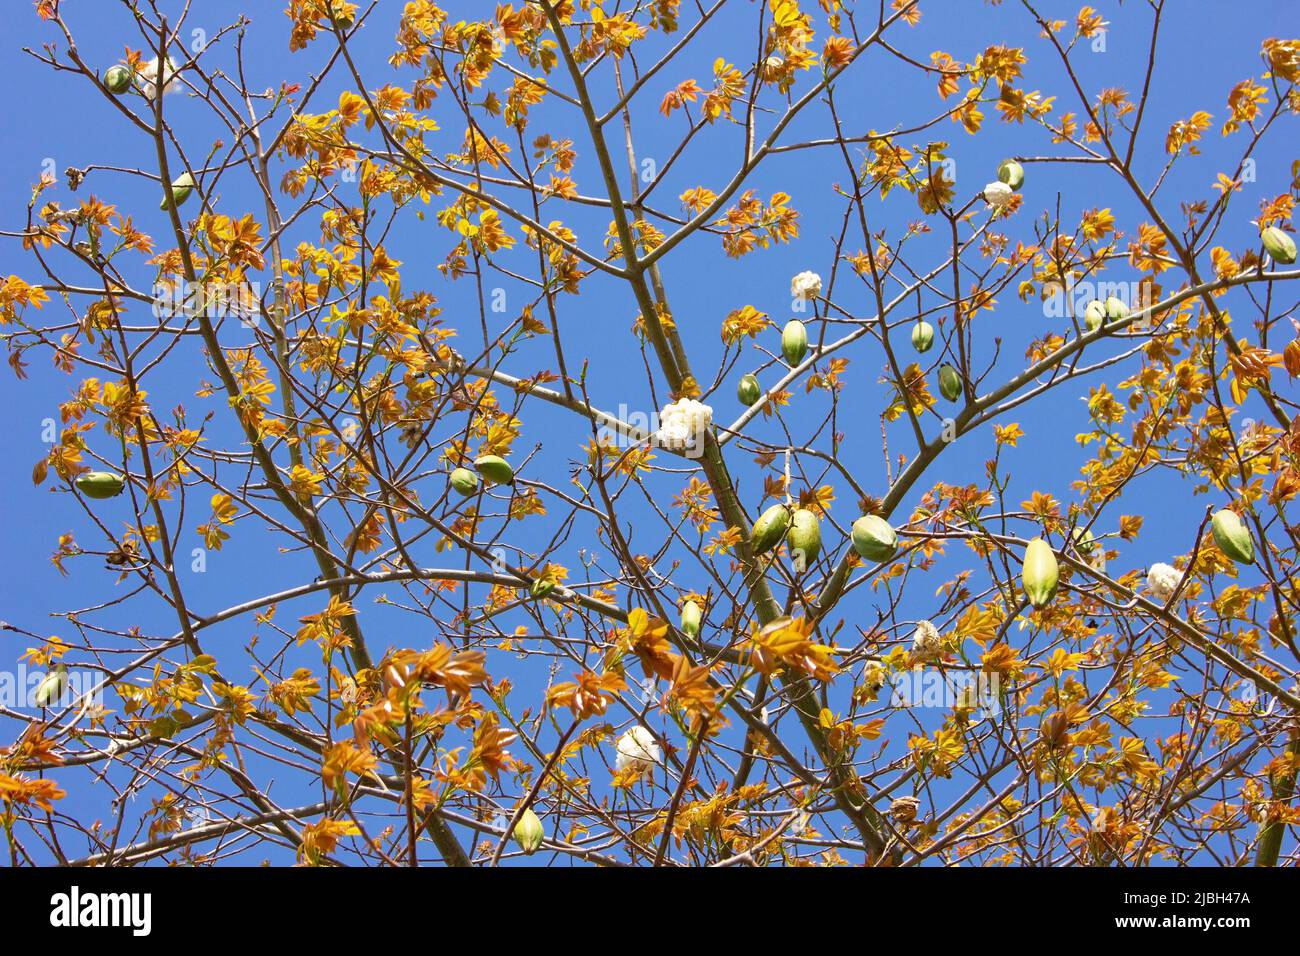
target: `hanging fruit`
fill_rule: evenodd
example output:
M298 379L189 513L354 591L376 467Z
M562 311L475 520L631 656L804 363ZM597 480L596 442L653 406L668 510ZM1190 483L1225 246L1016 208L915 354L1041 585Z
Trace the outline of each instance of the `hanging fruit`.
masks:
M693 638L697 637L700 631L702 619L702 611L698 603L693 600L689 600L682 606L680 621L680 630L687 636Z
M821 540L818 516L813 511L801 508L794 511L787 536L787 541L794 563L795 573L804 573L811 564L815 562L820 552Z
M777 504L767 509L754 524L751 533L751 548L755 555L763 554L775 547L785 535L790 523L790 510L785 504Z
M852 544L856 552L864 558L879 563L886 561L893 557L897 549L897 534L891 525L883 518L877 515L870 515L859 518L853 525L851 531Z
M125 482L121 475L108 472L91 472L80 475L75 482L79 491L86 496L95 499L108 499L121 494L125 487Z
M925 353L932 347L934 336L934 329L931 324L923 320L918 320L914 326L911 335L911 341L914 348L918 353Z
M103 79L103 85L111 93L115 95L121 95L131 88L134 73L127 67L120 65L114 65L105 72Z
M166 191L159 208L165 211L171 208L173 201L177 209L184 204L193 192L195 182L190 174L186 172L173 181L169 190Z
M804 323L797 319L793 319L783 328L781 343L783 355L790 366L796 366L803 361L808 349L808 336Z
M1270 226L1261 231L1261 240L1270 257L1277 263L1288 264L1295 264L1297 252L1295 241L1288 233L1275 226Z
M941 368L939 374L939 386L940 392L944 398L951 402L955 402L960 396L962 392L962 382L961 377L957 370L949 364L944 364Z
M1049 544L1042 537L1036 537L1027 545L1022 571L1022 582L1025 593L1034 608L1041 609L1047 607L1055 597L1059 581L1059 567L1056 557Z
M508 485L513 484L514 478L513 471L509 463L499 456L489 455L475 459L474 466L479 474L492 483Z
M477 474L469 469L462 467L458 467L452 471L449 480L451 487L460 494L464 496L472 495L478 490L479 482Z
M1088 303L1084 313L1085 324L1089 332L1095 332L1103 326L1107 318L1107 308L1100 300L1095 299Z
M1211 525L1212 534L1216 543L1221 551L1235 562L1248 565L1254 562L1254 549L1252 536L1238 514L1230 509L1223 509L1214 514Z
M756 376L750 373L742 376L737 389L737 397L742 404L748 407L753 407L760 399L763 392Z
M1007 159L1000 164L997 171L998 180L1015 190L1019 190L1023 184L1025 176L1022 165L1015 160Z

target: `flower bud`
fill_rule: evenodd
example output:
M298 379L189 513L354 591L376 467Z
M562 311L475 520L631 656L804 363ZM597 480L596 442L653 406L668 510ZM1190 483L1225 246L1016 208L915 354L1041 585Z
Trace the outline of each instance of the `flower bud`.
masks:
M103 79L103 85L111 94L118 95L125 93L132 86L133 72L128 68L121 65L114 65L105 72Z
M1288 264L1295 264L1297 251L1294 239L1281 229L1275 226L1270 226L1261 231L1261 240L1270 257L1277 263Z
M1007 159L1000 164L997 170L997 179L1014 190L1019 190L1023 183L1025 176L1023 168L1016 160Z
M775 547L785 535L790 523L790 512L785 504L777 504L767 509L754 524L751 533L751 548L755 555L763 554Z
M1059 581L1059 567L1056 557L1049 544L1042 537L1036 537L1027 545L1022 572L1022 582L1026 595L1035 609L1042 609L1049 605L1055 597Z
M891 559L897 550L897 536L895 531L885 519L877 515L867 515L854 522L851 531L851 538L854 549L861 557L880 563Z
M1084 313L1085 325L1089 332L1095 332L1103 326L1107 318L1107 310L1105 305L1099 300L1094 299L1088 303Z
M683 606L681 611L680 630L687 636L693 638L697 637L700 631L702 619L702 611L699 605L693 600L688 600Z
M789 366L797 366L803 359L807 353L808 347L808 337L806 328L800 320L793 319L783 328L781 344L782 352Z
M934 329L931 324L923 320L919 320L914 326L911 335L911 341L914 348L918 353L925 353L932 347L934 336Z
M949 364L944 364L941 368L939 374L939 389L942 396L949 401L954 402L960 397L963 388L961 376L955 368Z
M526 808L517 821L513 833L514 838L525 854L532 855L540 848L545 838L545 831L540 820L531 808Z
M513 471L509 463L499 456L489 455L475 459L474 466L479 474L489 481L495 484L513 484L514 478Z
M745 406L750 407L754 405L759 401L762 394L762 389L756 376L751 373L743 376L738 384L737 393L738 400Z
M193 192L195 182L187 171L177 178L165 192L159 208L165 211L172 207L173 202L177 209L185 203Z
M451 487L461 495L466 496L474 494L479 486L479 480L476 473L464 467L458 467L452 471L449 481Z
M75 483L79 491L88 497L96 499L108 499L121 494L125 487L125 482L121 475L109 472L91 472L81 475L76 479Z
M1252 536L1239 515L1228 509L1222 509L1213 515L1211 526L1213 537L1220 550L1226 555L1239 564L1250 564L1254 562L1254 550Z
M787 537L787 542L794 560L795 573L803 573L817 559L821 545L821 539L818 519L815 513L807 509L797 509L793 514Z

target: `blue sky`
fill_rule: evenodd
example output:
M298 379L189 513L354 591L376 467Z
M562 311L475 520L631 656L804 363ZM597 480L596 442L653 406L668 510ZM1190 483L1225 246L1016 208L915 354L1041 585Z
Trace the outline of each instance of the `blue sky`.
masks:
M70 498L31 485L31 467L46 453L41 428L76 384L35 352L26 382L0 371L10 453L0 457L0 513L10 572L0 580L0 618L39 633L63 633L66 624L48 614L111 599L124 589L90 557L79 560L63 578L47 560L63 532L90 543L94 530ZM799 240L737 261L726 259L716 238L699 237L662 264L669 298L697 368L713 371L722 347L717 332L726 313L750 303L782 324L789 317L789 276L809 268L827 277L844 207L831 188L846 178L837 152L804 150L769 159L747 184L764 198L782 189L801 213ZM1161 191L1161 207L1177 216L1177 203L1207 197L1216 172L1229 172L1242 144L1217 137L1231 85L1260 72L1259 41L1294 30L1294 7L1275 2L1215 3L1171 3L1135 170L1148 183L1164 164L1163 138L1171 122L1204 108L1217 120L1202 156L1182 160ZM0 230L22 225L32 184L51 160L61 183L45 197L75 203L61 177L66 166L149 166L151 146L78 79L51 71L20 51L56 39L24 3L14 4L0 41L9 95L0 123L7 175L0 179ZM571 368L590 358L589 394L605 409L654 410L628 330L637 310L627 291L599 278L559 303ZM919 28L891 33L902 50L922 61L939 48L966 62L992 43L1027 47L1026 87L1058 95L1059 109L1076 109L1063 74L1019 3L928 2ZM1068 503L1084 455L1073 439L1087 424L1083 385L1058 391L1016 415L1027 435L1003 460L1015 477L1006 499L1017 502L1037 487ZM685 130L680 114L666 121L655 110L668 86L692 76L705 84L715 55L743 65L753 55L753 4L736 3L639 98L634 123L639 158L664 161ZM268 534L249 529L185 583L197 608L209 612L315 576L304 556L280 556ZM883 131L939 110L933 84L873 53L838 83L837 103L850 132ZM1032 241L1033 216L1059 202L1064 223L1072 223L1082 209L1110 205L1122 230L1133 232L1141 216L1110 174L1084 166L1029 167L1024 210L1005 227L1012 240ZM1147 518L1140 541L1122 546L1115 570L1143 567L1189 549L1188 513L1199 515L1207 500L1191 503L1191 483L1167 474L1143 480L1110 516L1137 511ZM877 495L886 491L876 420L884 403L879 350L853 352L841 403L844 463ZM451 240L435 222L405 215L387 245L403 267L403 288L430 287L468 344L478 339L473 282L447 283L435 271ZM1005 155L1058 153L1038 130L1000 123L988 107L985 133L973 139L947 121L924 137L949 141L961 197L979 191ZM1104 52L1077 56L1081 78L1090 92L1115 84L1136 92L1146 55L1148 13L1144 4L1094 3L1112 24ZM279 2L257 4L244 48L252 87L299 81L322 63L329 41L290 55ZM528 406L517 455L539 445L535 473L559 485L589 434L584 422L536 402ZM84 59L107 66L141 42L119 4L64 1ZM1259 156L1258 181L1244 185L1218 241L1238 251L1254 244L1257 203L1286 189L1292 155L1279 134ZM697 139L656 194L660 204L693 185L719 186L731 174L740 147L736 130L722 123ZM996 379L1020 368L1025 345L1051 325L1036 302L1020 303L1008 292L981 321L987 360L995 335L1003 341ZM118 205L165 248L167 227L156 184L100 171L81 190ZM899 513L904 515L932 482L980 482L993 444L987 428L946 451ZM400 2L385 0L354 44L372 86L411 79L386 67ZM196 359L190 355L153 382L149 401L157 411L183 403L195 420L221 403L194 398ZM585 193L600 189L591 152L574 115L547 105L534 128L573 137L580 157L574 178ZM175 129L195 159L220 135L197 106L178 96L166 102ZM910 198L901 195L872 205L872 228L897 233L919 214ZM213 35L249 5L229 0L204 0L190 22ZM111 617L116 625L169 634L176 620L156 604ZM388 628L393 646L420 646L401 615L386 616L362 598L363 622ZM756 508L762 473L733 448L729 459L747 507ZM522 375L554 366L550 348L540 341L513 356L505 370ZM247 619L215 629L205 640L237 657L253 626ZM36 281L33 264L11 239L0 244L0 272ZM827 134L825 107L813 106L786 133L786 142ZM245 183L229 185L222 211L233 215L262 210ZM589 248L597 247L608 220L598 212L568 219ZM732 374L710 400L724 423L738 415ZM852 289L842 267L837 303L871 314L866 288ZM947 562L931 573L934 585L917 587L913 617L927 617L924 601L957 565ZM64 810L103 813L104 798L71 788ZM30 640L0 633L0 669L11 668ZM865 588L852 594L851 624L874 621L873 598ZM854 516L853 491L837 481L836 520L847 526ZM659 504L666 507L682 483L679 475L651 479ZM534 701L545 675L513 674L522 700ZM789 414L792 422L821 420L822 400L815 396ZM446 117L445 150L459 147L459 128L440 105L433 112ZM448 3L454 18L482 15L485 3ZM1048 15L1073 18L1078 3L1044 3ZM317 608L308 601L281 610L281 624ZM890 450L912 452L907 431L893 428ZM755 427L755 436L782 442L780 426L771 422ZM607 78L592 87L606 107L615 99ZM525 293L502 280L513 314ZM316 108L336 103L340 73ZM942 253L943 237L933 235L915 245ZM738 372L763 361L748 348ZM1122 263L1105 278L1135 279ZM229 64L229 41L215 58Z

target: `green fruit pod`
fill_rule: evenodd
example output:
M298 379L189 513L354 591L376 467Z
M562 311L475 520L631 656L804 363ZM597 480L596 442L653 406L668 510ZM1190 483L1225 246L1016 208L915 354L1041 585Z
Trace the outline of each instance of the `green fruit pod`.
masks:
M961 377L957 370L949 364L944 364L941 368L939 374L939 389L942 396L950 402L955 402L960 396L962 392L962 382Z
M762 389L756 376L750 373L743 376L738 384L737 393L738 400L747 407L751 407L759 401L762 394Z
M807 509L797 509L793 514L787 536L787 543L793 556L795 572L804 573L811 564L815 562L820 552L821 540L819 521L815 513Z
M125 481L120 475L109 472L89 472L78 477L75 482L79 491L87 497L95 499L109 499L121 494L125 487Z
M1095 332L1103 326L1107 318L1107 310L1105 305L1099 300L1094 299L1088 303L1084 313L1085 325L1089 332Z
M923 320L919 320L913 327L911 335L911 341L914 348L918 353L925 353L932 347L934 338L934 329L931 324Z
M1120 299L1114 296L1109 296L1105 301L1105 308L1107 319L1112 322L1119 321L1128 318L1130 314L1130 310L1127 304Z
M805 325L800 320L794 319L787 323L782 332L781 346L783 355L790 366L796 366L804 359L808 349L808 337Z
M897 549L897 534L891 525L882 517L874 515L860 517L853 525L851 531L852 544L856 552L862 557L878 563L886 561L893 557Z
M165 193L159 208L165 211L172 207L173 202L177 208L185 203L193 192L195 183L191 175L187 172L176 179Z
M775 548L785 535L790 523L790 511L786 505L780 504L768 508L752 526L750 546L756 556Z
M998 180L1015 190L1019 190L1023 184L1025 176L1023 166L1014 160L1006 159L998 166L997 173Z
M1211 524L1211 528L1214 539L1220 550L1231 559L1240 564L1250 564L1254 562L1254 549L1252 536L1239 515L1228 509L1223 509L1214 514Z
M523 852L528 855L532 855L541 847L545 837L545 832L541 821L531 808L526 808L514 826L513 837Z
M556 586L554 582L539 578L534 580L530 586L530 596L535 599L540 600L546 598L555 590Z
M1261 231L1261 240L1270 257L1277 263L1288 264L1295 264L1297 252L1295 241L1288 233L1275 226L1270 226Z
M496 455L486 455L475 460L474 466L478 473L493 484L512 484L514 480L513 470L507 461Z
M689 600L682 606L680 621L680 629L687 637L696 638L700 632L702 620L702 610L694 600Z
M1022 581L1025 593L1034 608L1041 609L1047 607L1055 597L1059 581L1059 567L1056 557L1049 544L1042 537L1036 537L1027 545L1022 571Z
M103 85L109 92L115 95L120 95L128 91L132 85L133 73L128 67L120 65L114 65L105 72L103 79Z
M1096 547L1096 540L1091 531L1085 531L1077 527L1072 530L1071 535L1075 550L1081 555L1089 555L1093 553Z
M473 495L479 488L479 478L475 472L463 467L458 467L451 472L449 483L453 489L463 496Z
M58 662L39 683L34 696L34 701L37 707L47 707L55 705L62 697L67 686L67 666Z

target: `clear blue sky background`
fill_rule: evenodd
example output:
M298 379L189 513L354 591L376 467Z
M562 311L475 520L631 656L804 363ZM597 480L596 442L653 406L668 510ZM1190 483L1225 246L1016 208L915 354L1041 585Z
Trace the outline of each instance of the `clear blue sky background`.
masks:
M9 572L0 577L0 618L41 633L62 633L50 612L98 603L121 593L95 559L81 559L64 578L47 562L60 534L70 531L90 547L94 531L71 499L31 485L30 468L45 453L41 426L76 385L34 352L27 382L0 370L8 453L0 457L0 517ZM1147 183L1164 163L1163 138L1171 122L1204 108L1215 116L1203 156L1183 160L1162 190L1161 207L1177 219L1177 202L1209 197L1216 172L1230 172L1243 146L1239 136L1225 142L1217 134L1232 84L1260 73L1259 42L1294 31L1295 5L1276 2L1180 2L1170 3L1136 167ZM698 239L663 263L670 298L697 367L711 371L720 351L719 326L728 311L749 303L782 322L788 317L790 275L808 268L830 276L832 244L844 209L831 184L846 182L842 160L830 150L798 152L770 159L748 184L763 197L786 190L802 214L800 240L735 262L725 258L716 239ZM0 229L18 229L43 163L52 158L61 183L45 197L76 204L61 177L68 165L151 166L151 145L79 79L50 71L22 52L59 38L24 2L11 2L0 43L8 96L0 120L6 175L0 179ZM921 27L891 31L893 42L921 61L938 48L965 62L993 43L1026 47L1029 62L1024 87L1058 95L1058 109L1078 111L1059 66L1019 4L925 0ZM570 343L570 362L591 358L590 395L604 408L653 409L628 332L636 309L625 289L594 279L579 298L560 299L562 327L582 333ZM1018 501L1037 487L1068 503L1083 455L1073 439L1087 422L1082 387L1060 390L1016 416L1028 434L1003 461L1016 475L1007 500ZM635 122L639 155L663 161L686 129L680 115L665 123L655 109L668 86L693 76L706 86L714 56L745 66L754 49L753 4L737 2L639 98ZM850 135L910 124L940 108L933 83L874 53L839 82L838 99ZM210 559L207 573L185 583L199 611L212 611L315 576L304 557L280 558L270 537L250 529ZM1111 205L1121 230L1135 232L1139 212L1109 174L1080 166L1030 167L1023 210L1004 227L1013 241L1033 242L1032 218L1058 202L1067 225L1085 208ZM1111 531L1120 512L1141 512L1148 519L1139 542L1125 545L1113 569L1143 567L1191 548L1192 485L1168 474L1142 481L1101 526ZM468 344L478 339L473 282L446 283L434 269L452 243L442 227L407 214L387 246L403 263L403 287L432 289ZM852 350L839 426L851 435L842 458L879 495L886 491L876 421L884 402L878 349ZM924 138L950 141L960 197L979 191L1005 155L1058 153L1034 127L1002 124L989 106L985 133L973 139L947 121ZM1145 63L1149 12L1142 3L1094 2L1111 24L1106 51L1075 58L1090 93L1115 84L1137 93ZM252 86L299 82L324 61L331 39L290 55L282 3L255 3L245 48ZM1244 185L1218 241L1238 252L1254 244L1257 203L1286 189L1295 140L1292 124L1260 156L1257 182ZM584 422L533 403L516 453L541 445L535 474L560 485L588 435ZM64 1L84 59L106 67L141 41L119 3ZM660 206L691 185L719 186L734 169L740 142L735 129L722 124L699 138L656 195ZM996 312L981 319L986 359L995 335L1003 339L1001 376L1020 368L1025 344L1053 326L1038 306L1004 294ZM172 244L155 183L99 172L81 190L130 211L162 249ZM401 2L384 0L354 44L372 87L388 81L408 86L414 74L386 68ZM981 481L992 441L983 433L966 438L943 455L920 486ZM210 409L222 416L224 401L194 398L194 357L151 385L150 404L160 413L183 402L195 422ZM590 149L574 116L547 106L531 131L569 135L579 154L575 178L584 193L600 190ZM219 135L198 106L177 95L166 100L171 121L195 161ZM888 228L891 238L919 214L910 196L871 203L873 229ZM214 35L250 4L224 0L203 0L189 23ZM173 631L175 618L158 605L114 621L159 634ZM226 186L221 212L263 216L247 182ZM13 240L0 244L0 275L40 278ZM760 473L734 449L730 457L748 508L756 508ZM206 636L219 655L246 642L253 622L244 619ZM785 142L826 134L830 119L815 105L786 134ZM590 249L597 247L607 224L603 214L566 216ZM865 289L851 288L842 269L836 300L868 316L874 310ZM963 559L959 556L933 572L933 586L918 586L912 616L928 617L924 602ZM554 364L548 347L512 358L506 369L523 375ZM710 401L724 423L737 413L733 375ZM0 669L11 668L30 640L0 633ZM865 588L854 593L849 623L867 625L876 618ZM442 150L457 150L461 126L439 105ZM853 519L853 491L835 479L839 497L832 513L844 526ZM391 645L420 646L429 638L400 630L410 622L392 618ZM798 397L809 409L789 412L794 424L820 419L822 399ZM680 477L659 476L652 483L665 506L681 485ZM104 802L73 790L63 808L72 813ZM483 16L487 3L447 3L454 17ZM283 625L316 608L315 600L280 610ZM1072 19L1079 3L1043 3L1047 14ZM343 74L338 72L314 112L334 105ZM368 627L386 619L364 597L358 603ZM891 431L892 451L912 451L905 430ZM779 425L768 422L754 434L781 441ZM1116 281L1137 278L1122 263L1105 276ZM594 89L602 104L612 103L612 88L598 81ZM524 294L506 284L514 316ZM542 686L522 683L519 707ZM933 257L942 254L942 238L930 238ZM207 516L193 511L185 519L191 528ZM215 58L229 66L229 40ZM243 344L243 330L233 329L229 345ZM52 300L47 318L63 308Z

